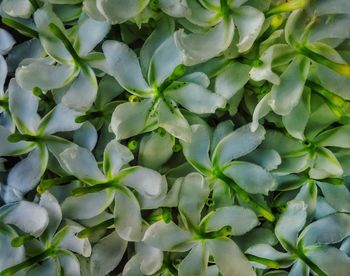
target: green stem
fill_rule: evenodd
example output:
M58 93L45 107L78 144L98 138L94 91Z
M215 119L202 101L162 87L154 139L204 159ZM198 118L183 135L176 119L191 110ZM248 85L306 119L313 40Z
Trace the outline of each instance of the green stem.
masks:
M233 190L235 191L239 199L240 200L253 208L270 222L274 222L276 218L275 217L270 211L250 197L249 193L248 193L240 187L232 180L228 177L222 173L220 173L218 177L223 181L229 185L230 185Z
M92 186L82 187L77 188L72 191L72 195L75 196L80 196L91 193L95 193L101 191L105 189L111 188L115 188L117 186L113 183L107 182L109 183L97 184Z
M77 235L80 238L86 238L100 230L106 229L108 227L114 224L115 219L113 218L108 220L107 220L101 223L91 227L88 227L79 232Z
M277 269L281 268L281 265L277 261L264 258L249 254L246 254L246 256L249 261L259 263L264 265L270 268Z
M320 269L317 265L304 254L303 249L300 245L298 248L296 248L286 240L282 240L283 244L289 252L290 252L296 256L301 260L316 273L320 276L327 276L327 274Z
M85 66L80 57L75 50L73 46L69 40L59 27L53 23L50 23L48 26L49 30L59 39L60 39L69 53L70 53L77 65L83 69L85 69Z
M35 142L39 142L40 139L41 141L41 137L25 134L16 133L8 136L8 141L11 142L18 142L22 141Z
M20 23L9 18L2 18L2 23L20 32L21 33L30 37L33 37L38 38L39 36L38 32Z
M297 50L303 55L304 55L314 61L325 66L342 75L346 77L350 77L350 65L346 64L342 64L334 62L331 60L313 51L306 46L299 46Z
M44 193L47 190L51 187L54 186L58 185L65 184L76 179L75 177L71 176L64 176L62 177L54 178L41 181L39 185L37 187L37 192L40 194Z
M1 272L0 271L0 276L11 276L20 271L34 264L44 260L45 259L53 255L55 252L56 251L51 248L49 248L41 253L26 260L18 264L11 267L7 268Z
M308 3L310 1L306 0L290 0L292 1L285 2L282 4L266 12L266 17L268 17L272 15L280 13L289 12L300 9L304 8Z
M105 115L103 111L91 111L93 112L89 112L84 115L80 116L78 116L75 120L76 123L82 123L91 119L94 119L104 117Z
M16 237L17 238L12 239L11 244L12 247L19 247L21 246L26 242L30 240L34 239L34 237L32 235L28 234L25 235Z

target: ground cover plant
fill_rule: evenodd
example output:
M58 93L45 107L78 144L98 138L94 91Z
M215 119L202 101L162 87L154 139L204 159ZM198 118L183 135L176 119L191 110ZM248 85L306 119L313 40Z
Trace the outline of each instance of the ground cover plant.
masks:
M18 0L0 0L0 222L0 275L79 275L86 276L111 275L134 276L144 275L215 276L305 276L310 275L347 276L350 272L350 0Z

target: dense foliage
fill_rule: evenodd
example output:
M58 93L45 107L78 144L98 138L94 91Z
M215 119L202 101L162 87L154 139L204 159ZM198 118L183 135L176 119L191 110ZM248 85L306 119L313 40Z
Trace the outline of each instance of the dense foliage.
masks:
M350 0L10 0L0 0L0 13L3 25L0 29L0 275L109 275L250 276L302 276L313 275L346 276L350 274Z

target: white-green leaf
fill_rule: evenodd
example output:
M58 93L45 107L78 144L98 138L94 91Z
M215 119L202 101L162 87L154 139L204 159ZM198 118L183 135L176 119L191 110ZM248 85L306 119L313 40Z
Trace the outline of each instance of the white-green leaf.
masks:
M88 239L89 238L81 238L77 237L77 233L84 229L83 228L83 227L77 224L73 224L75 225L69 225L69 231L60 243L60 247L71 251L75 253L77 253L83 256L84 257L90 257L92 249L91 250L91 245Z
M249 72L251 67L245 64L242 64L238 62L232 62L221 72L217 75L215 82L215 92L220 95L227 99L229 99L235 95L249 80Z
M175 44L174 38L175 37L171 36L163 42L155 51L150 62L148 74L148 80L151 85L160 86L167 78L171 76L175 69L178 65L182 64L183 59L182 52L177 48Z
M234 26L233 21L231 17L223 20L218 24L214 27L205 32L201 33L196 33L186 34L183 29L179 30L174 34L176 43L179 48L183 53L185 57L184 64L189 65L194 65L208 60L219 55L222 52L227 49L231 42L233 37L234 31Z
M159 196L161 191L161 187L162 177L157 171L139 166L134 166L121 170L117 178L117 180L129 187L135 189L136 191L144 196L153 198Z
M98 10L102 13L109 23L113 24L122 23L136 16L146 7L150 0L97 0L96 2Z
M250 209L239 206L231 206L219 208L214 211L209 213L202 221L204 227L207 232L215 231L219 230L225 226L231 226L231 235L237 236L242 235L248 232L252 229L259 224L259 222L254 212Z
M177 104L170 100L168 105L164 100L159 100L159 126L163 128L168 132L175 137L187 142L191 140L191 129L187 121L181 113L176 105Z
M8 53L12 48L15 43L15 41L11 34L9 33L5 30L1 28L0 29L0 55L4 55ZM2 7L3 9L3 4Z
M209 113L214 113L217 108L221 108L225 107L226 103L225 98L197 84L193 83L187 83L175 82L165 91L165 95L171 98L178 103L190 111L198 114Z
M20 86L27 90L31 90L35 87L39 87L41 89L45 91L59 88L63 87L72 81L76 77L77 73L77 69L72 65L51 65L46 62L41 60L37 60L32 62L27 65L23 65L17 68L16 73L16 80Z
M244 52L250 49L260 32L264 22L264 14L257 9L250 6L241 6L241 7L234 9L233 16L234 23L236 24L240 37L239 42L237 45L239 52Z
M299 231L303 228L306 221L306 211L307 207L303 201L289 201L287 205L287 209L282 213L276 225L275 229L275 233L277 237L283 246L288 250L288 245L296 246L297 238ZM287 242L287 246L285 245Z
M111 75L115 77L120 84L122 86L131 93L145 97L147 97L151 91L151 89L143 77L142 74L139 62L136 55L126 44L116 41L105 41L102 47L104 52L109 69ZM111 10L117 10L114 6Z
M201 125L191 125L192 131L192 138L190 142L181 141L183 148L183 153L185 156L187 161L195 168L202 173L207 174L211 171L212 165L209 156L210 139L208 130L205 126Z
M96 98L97 91L98 87L96 77L94 72L91 68L86 66L84 69L80 71L76 79L72 82L70 86L67 87L61 100L63 104L72 109L79 111L85 111L89 109L92 105Z
M213 154L212 160L215 165L221 166L230 161L245 155L249 153L259 146L263 140L265 135L265 129L261 126L253 132L250 130L251 126L249 123L235 130L220 141L216 147Z
M336 158L332 151L326 148L320 147L317 152L313 165L309 172L310 177L314 179L323 179L329 177L338 177L342 175L343 174L343 170L340 163L339 162Z
M147 99L140 102L129 102L118 105L114 111L111 120L111 128L115 135L117 140L125 139L143 132L146 127L149 126L154 118L150 118L150 114L152 107L152 101Z
M110 26L107 22L95 20L89 17L81 17L78 23L78 29L76 39L74 45L75 49L77 49L81 55L86 55L95 48L96 45L101 42L110 30Z
M114 211L115 225L116 231L122 239L129 241L140 241L141 237L142 227L142 219L139 204L134 194L128 189L125 189L116 191L115 196Z
M31 190L35 188L41 177L45 172L48 160L48 153L46 147L36 147L33 151L29 153L27 157L16 164L10 171L7 179L7 183L9 187L13 188L23 194L23 195Z
M9 212L4 211L6 213L1 216L4 223L14 225L24 232L32 235L38 237L43 233L47 226L49 222L49 218L46 209L34 203L27 201L20 201L8 206L11 208ZM5 210L9 207L6 205L0 209L0 214L1 214L1 209Z
M144 135L140 143L140 148L139 153L138 160L140 164L153 169L157 169L169 160L173 153L173 147L175 143L175 139L170 134L166 133L161 133L158 131L148 134ZM157 150L161 148L161 151Z
M15 79L11 79L9 86L9 108L17 127L21 132L26 133L35 133L39 124L40 118L37 112L39 101L39 99L29 90L22 89L18 84Z
M49 222L44 233L43 232L43 237L47 240L51 239L60 225L62 218L62 213L60 205L56 198L53 195L46 191L43 195L42 193L39 203L41 207L45 208L48 214Z
M159 6L162 11L167 14L173 17L184 17L189 16L191 15L191 11L188 6L186 0L159 0Z
M322 271L328 275L347 276L350 270L350 258L345 253L334 247L330 247L324 246L311 251L306 254L308 258L316 264Z
M332 207L341 212L350 212L350 193L346 185L334 185L329 183L321 182L317 182L318 185L322 191L322 193L324 196L326 200Z
M124 254L127 247L127 241L123 240L116 232L112 232L112 233L98 241L93 247L91 257L90 265L91 269L91 273L94 275L106 275L112 271L118 265L122 258Z
M256 276L256 274L248 261L237 245L231 240L228 238L224 237L222 238L213 239L207 241L207 245L211 254L214 258L214 260L219 269L220 273L224 276L233 276L231 275L237 276L241 275L250 276Z
M304 84L309 73L310 61L305 57L301 56L297 56L288 67L282 74L281 76L279 85L273 85L271 92L271 100L270 105L274 112L280 115L285 115L289 114L294 107L298 104L302 94L304 88Z
M96 216L103 212L106 208L107 209L112 202L114 198L114 191L110 189L105 189L105 190L98 192L84 195L80 196L75 196L67 197L61 204L62 211L65 217L73 219L88 219Z
M181 213L186 219L190 224L195 226L199 224L202 208L203 208L208 197L210 192L209 185L207 181L200 174L196 173L192 173L187 175L182 183L179 198L178 208ZM193 194L197 195L194 198Z
M235 181L241 188L250 193L259 193L267 195L269 191L273 190L276 186L276 182L271 174L263 168L255 164L247 162L239 161L233 161L224 168L223 172L224 174Z
M27 19L31 16L34 10L33 6L29 0L3 0L1 4L1 9L6 13L12 17L18 17Z
M164 251L179 252L184 252L188 250L193 247L193 243L191 234L189 232L185 231L179 227L173 222L166 223L161 220L151 225L146 231L143 238L144 242L152 246L160 249Z
M336 213L325 217L318 220L308 225L303 231L299 239L305 247L306 246L337 243L341 241L345 238L350 235L350 215L345 213Z
M25 251L24 246L16 247L12 247L11 244L12 239L16 237L17 235L15 231L10 227L9 226L5 226L0 228L0 242L2 249L1 251L0 249L0 271L24 261L25 257Z
M102 183L105 179L105 177L99 169L96 161L92 153L88 150L84 148L75 145L66 149L59 155L65 167L71 174L85 182L93 184L96 183Z
M179 276L183 276L194 275L203 276L207 275L207 270L209 255L209 253L206 247L206 243L198 243L198 244L194 246L184 259L182 261L178 267L178 274Z
M58 132L74 131L80 128L81 124L75 122L76 117L82 114L61 104L59 104L49 112L41 121L38 130L46 134L52 134Z

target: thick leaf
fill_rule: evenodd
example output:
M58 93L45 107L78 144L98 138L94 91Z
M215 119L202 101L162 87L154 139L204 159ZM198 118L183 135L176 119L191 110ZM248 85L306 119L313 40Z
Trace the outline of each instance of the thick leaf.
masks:
M239 161L234 161L227 165L223 171L224 174L235 181L241 188L250 193L259 193L267 195L267 193L275 188L276 183L272 175L267 171L261 167L255 164L247 162Z
M347 276L350 270L350 258L343 252L333 247L328 247L324 246L326 247L321 247L314 250L308 252L307 255L320 269L328 275Z
M265 130L261 125L257 130L253 132L250 130L251 126L250 124L241 127L235 130L220 141L214 151L212 159L215 166L216 165L221 166L230 161L245 155L249 153L259 146L263 140L265 135Z
M71 82L75 78L77 74L77 70L74 66L70 65L51 65L44 61L38 60L25 65L20 66L16 71L16 79L19 85L25 89L30 90L37 87L45 91L59 88L63 87Z
M9 108L17 127L21 132L26 133L35 133L39 123L40 119L39 115L37 113L38 106L39 100L32 92L33 91L23 89L18 85L15 79L11 79L9 86Z
M252 229L259 224L259 222L254 212L250 209L238 206L231 206L219 208L214 211L210 213L204 218L202 222L203 226L207 232L215 231L219 230L225 226L231 226L231 235L237 236L242 235L248 232Z
M232 62L220 73L218 75L215 81L215 92L229 100L233 96L248 82L249 78L249 72L251 68L250 66L236 62Z
M159 0L159 6L162 11L167 14L173 17L184 17L189 16L191 15L191 11L188 6L186 0Z
M175 40L177 45L183 52L185 57L184 64L189 65L194 65L208 60L219 55L223 51L227 49L231 42L233 37L234 31L234 26L231 16L227 19L223 20L218 24L214 27L206 32L202 33L198 33L186 34L183 29L179 30L175 33Z
M14 225L24 232L32 235L38 237L42 234L48 225L49 219L46 209L34 203L27 201L19 201L19 202L8 205L3 206L0 210L0 215L4 223ZM9 211L5 210L9 207ZM4 209L5 213L2 212Z
M186 142L182 141L181 143L183 147L183 153L185 156L187 161L201 173L208 174L211 170L212 165L209 158L209 154L210 140L208 130L205 126L201 125L191 125L192 131L192 138L190 142Z
M79 111L85 111L89 109L92 105L96 98L97 90L98 89L96 77L94 71L89 67L85 67L85 69L80 71L78 76L72 83L64 92L64 94L61 100L63 104L72 109Z
M219 269L220 273L224 276L238 276L242 275L249 276L255 276L256 274L246 258L237 245L230 239L225 237L226 238L220 238L209 240L207 241L207 245L211 254L214 258L214 260Z
M171 135L167 133L162 133L157 131L146 135L144 135L140 143L140 148L139 153L138 160L140 164L153 169L157 169L169 160L173 153L173 147L175 143L175 139ZM159 147L163 150L158 151Z
M142 219L139 204L134 194L128 189L124 189L122 190L118 190L115 194L114 214L116 231L122 239L129 241L138 241L141 239L142 223Z
M181 113L176 104L172 101L168 104L164 101L160 99L159 106L159 126L163 128L168 132L175 137L187 142L191 140L191 129L187 121Z
M116 232L112 232L112 233L98 241L94 246L92 250L91 261L90 260L91 273L94 275L106 275L112 271L118 265L122 258L125 252L127 245L127 241L123 240Z
M225 98L215 93L213 93L209 90L199 85L194 83L189 83L175 82L165 91L165 95L171 98L178 103L190 111L198 114L209 113L214 113L217 108L221 108L225 107L226 103Z
M60 247L71 251L79 254L85 257L90 257L92 249L91 250L91 245L88 239L86 238L81 238L77 237L77 233L84 229L79 225L69 225L69 231L60 243Z
M0 55L4 55L8 53L12 48L15 43L15 41L11 34L9 33L5 30L0 28ZM2 4L2 8L4 8L4 4Z
M136 16L146 7L150 0L97 0L97 8L111 24L123 23L129 19Z
M303 228L306 221L306 209L307 207L303 201L289 201L287 205L287 209L283 212L278 221L275 228L275 233L277 237L283 246L288 250L288 245L294 246L296 245L298 233ZM287 242L287 247L286 245Z
M191 226L197 226L200 220L202 208L203 208L209 195L210 191L208 183L200 174L196 173L191 174L187 175L182 183L180 192L179 197L179 204L178 206L179 210L186 220ZM192 194L196 194L195 198Z
M338 211L343 212L350 212L350 193L348 189L345 185L333 185L329 183L321 182L317 182L318 185L322 191L322 193L329 204Z
M44 174L48 160L48 153L46 147L38 147L29 153L27 157L16 164L10 171L8 176L7 181L8 186L18 191L23 195L28 192L35 188L41 177Z
M56 198L51 194L49 192L45 192L41 197L39 203L41 207L45 208L48 214L49 222L44 233L43 232L43 237L47 240L51 239L60 225L62 218L62 213L60 205Z
M28 0L3 0L1 4L1 8L4 12L13 17L28 18L33 14L34 9L30 1Z
M304 246L308 246L322 244L328 244L340 242L350 234L350 215L345 213L337 213L325 217L318 220L312 223L305 228L300 236L299 240L301 240Z
M343 125L345 126L336 127L329 130L323 132L315 138L315 142L317 142L320 146L329 147L329 146L334 147L346 148L350 148L350 142L348 138L349 138L350 132L350 125Z
M202 276L207 275L207 270L209 255L208 251L206 248L206 244L204 243L198 243L197 245L192 248L192 249L182 261L179 266L178 269L178 275L180 276L195 275Z
M98 21L93 19L89 17L82 17L78 23L78 30L76 39L74 45L75 49L77 49L81 55L86 55L95 48L96 45L101 42L105 36L106 36L110 29L109 23L102 21Z
M322 148L318 149L316 157L314 161L313 167L310 169L309 174L311 178L316 179L323 179L329 177L338 177L342 175L343 174L343 170L340 163L339 162L334 155L329 149L320 147Z
M115 77L120 84L122 86L131 93L142 96L147 96L151 91L151 89L144 79L141 70L139 62L136 55L127 45L117 41L105 41L102 47L106 58L107 63L109 67L110 74ZM111 10L117 10L114 6Z
M178 65L182 64L182 52L177 48L175 44L174 38L175 37L171 36L163 42L155 51L150 62L148 74L148 79L151 84L157 86L161 85L165 80L167 78L173 73L175 69Z
M105 179L105 177L99 169L96 161L92 153L88 150L84 148L75 145L66 149L59 155L65 167L71 174L85 182L93 184L96 183L102 183Z
M25 257L25 251L24 246L16 247L12 247L11 244L12 239L16 237L17 235L15 231L10 227L8 226L4 226L6 227L1 227L0 232L0 243L2 247L2 249L0 252L0 271L24 261Z
M126 165L127 164L132 160L134 159L132 152L125 146L121 144L116 140L111 140L106 146L104 151L103 168L105 174L109 179L113 179L119 172L122 166Z
M139 193L144 196L153 198L158 196L161 192L161 186L162 178L160 174L156 171L146 168L138 166L133 166L135 167L131 167L121 170L116 180L119 181L125 185L134 189Z
M138 134L142 132L147 126L151 124L153 118L150 118L150 114L152 107L152 101L147 99L140 102L130 102L121 104L117 106L113 113L111 120L111 128L115 135L118 140L124 139Z
M146 231L143 238L144 242L152 246L160 249L164 251L182 252L187 251L193 246L192 237L190 233L184 230L179 227L173 222L166 223L161 220L151 225Z
M279 85L273 85L271 92L271 100L270 105L274 112L280 115L285 115L289 114L294 107L299 103L304 87L305 82L309 72L310 61L306 57L297 56L283 73L282 73Z
M241 7L234 9L233 18L239 32L240 39L237 45L239 52L244 52L250 49L260 32L264 22L264 14L260 11L250 6L241 6Z
M73 219L88 219L96 216L102 213L106 209L107 209L112 202L114 198L114 191L109 189L105 189L105 190L98 192L84 195L76 197L77 196L68 197L63 201L61 205L64 216Z
M76 130L80 128L81 124L75 122L76 117L78 117L81 113L71 109L61 104L57 104L55 108L50 111L41 121L38 130L47 134L52 134L58 132L72 131Z

